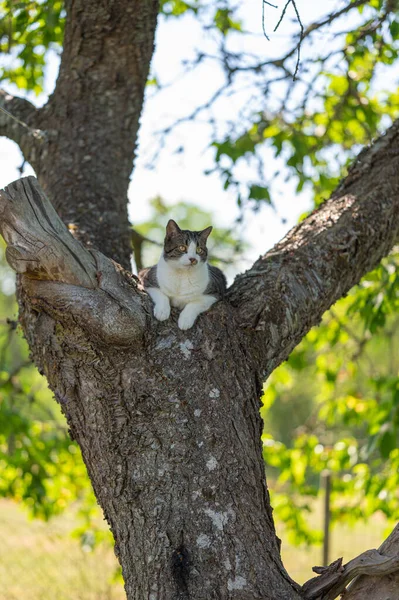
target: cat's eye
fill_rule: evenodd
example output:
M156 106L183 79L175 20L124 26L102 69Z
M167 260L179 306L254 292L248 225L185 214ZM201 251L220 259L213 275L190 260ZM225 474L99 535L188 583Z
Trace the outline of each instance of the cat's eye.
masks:
M196 250L197 254L201 255L204 254L204 250L200 247L199 248L198 246Z
M185 245L181 245L178 247L179 251L184 252L188 249L187 248Z

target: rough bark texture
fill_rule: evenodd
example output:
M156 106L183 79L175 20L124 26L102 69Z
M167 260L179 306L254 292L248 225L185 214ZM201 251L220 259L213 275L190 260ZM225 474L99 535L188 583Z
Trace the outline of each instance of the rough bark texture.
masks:
M145 83L151 57L157 9L156 0L73 0L69 0L64 52L56 90L46 106L37 113L13 98L15 112L19 106L30 126L45 132L37 137L30 131L0 119L0 131L18 141L65 224L75 223L74 234L89 245L87 250L72 238L32 178L9 186L0 196L1 231L9 246L7 258L18 273L21 320L36 363L45 374L67 418L72 436L78 440L98 499L114 534L129 600L203 599L296 600L303 592L290 580L281 562L264 475L260 438L261 424L258 409L263 374L272 372L323 313L385 255L397 239L399 230L398 123L361 158L332 199L293 231L233 284L228 300L200 317L192 330L184 333L177 328L175 313L165 324L153 320L151 302L133 278L92 246L127 266L130 246L126 213L126 194Z
M175 319L161 325L151 318L149 298L106 258L83 250L62 225L46 199L40 193L33 177L11 185L0 195L1 231L9 245L7 256L12 266L22 274L20 299L23 325L37 365L46 375L67 418L73 436L79 443L97 496L115 536L117 552L122 564L128 598L246 598L294 599L299 596L281 563L265 481L260 441L261 425L258 411L260 388L250 356L228 305L220 305L218 310L201 319L197 327L188 333L178 330ZM70 260L62 254L69 243ZM124 285L129 285L129 296L124 298ZM56 239L50 248L49 234ZM31 233L25 233L24 218ZM92 264L93 255L101 269ZM64 265L58 275L56 265ZM70 273L75 263L77 274Z
M247 330L248 301L240 311L236 286L242 286L242 277L233 285L230 295L235 303L221 303L201 318L191 332L180 332L175 318L163 324L152 320L149 299L126 274L97 252L87 252L68 232L32 178L9 186L1 195L2 233L9 245L7 255L12 266L22 274L20 300L23 325L37 364L47 377L66 416L73 436L78 440L98 499L114 533L118 555L122 564L128 598L238 598L291 599L301 596L281 564L264 477L260 438L261 425L258 410L261 381L259 375L264 349L277 343L270 328L265 345L254 344L258 331ZM339 248L342 237L341 218L350 232L357 231L356 258L364 268L370 268L397 238L399 227L399 196L396 183L390 183L389 193L382 193L386 172L380 168L381 182L375 173L374 185L380 192L371 198L375 213L384 212L385 218L373 218L373 225L358 216L369 209L370 195L353 183L350 209L343 198L334 199L305 221L296 244L308 246L303 240L335 214L326 240L321 234L311 250L323 254L324 243ZM298 313L313 302L308 322L316 323L320 315L335 299L330 270L320 261L318 265L320 300L299 293L296 299ZM386 151L397 143L398 124L369 151L377 166L381 153L392 158L394 169L398 154ZM340 294L345 293L361 274L348 259L340 269ZM295 262L286 281L296 281ZM279 360L284 360L287 349L281 342ZM247 274L249 287L254 274ZM259 276L266 277L267 265ZM131 285L126 299L125 285ZM378 244L379 252L370 251Z
M258 388L229 311L225 309L203 321L190 336L179 331L175 321L147 332L147 342L132 349L101 348L85 336L80 329L58 323L54 332L54 320L44 315L24 323L32 343L39 329L43 344L35 344L35 359L42 367L68 419L73 437L79 442L98 499L115 536L117 553L122 565L128 599L196 598L289 599L298 597L281 563L265 483L260 442L260 424L258 414ZM223 319L226 328L215 337L219 319Z
M352 286L359 282L362 275L374 268L399 239L399 121L396 121L385 136L378 139L371 148L362 152L346 178L328 201L301 223L290 231L284 239L255 263L251 269L237 278L229 294L229 300L238 310L238 319L242 327L252 333L253 344L259 349L258 363L262 374L269 375L289 354L311 327L319 323L324 312L338 299L347 293Z
M345 600L362 600L370 598L372 600L396 600L399 596L399 572L387 574L383 577L377 576L368 576L362 575L352 582L348 589L347 594L345 594ZM389 557L399 557L399 525L397 525L387 539L383 542L378 551L383 554Z
M126 268L130 268L130 231L127 214L127 194L146 82L153 50L159 0L67 0L66 7L68 15L60 71L55 91L46 105L35 113L35 126L47 133L41 144L33 143L32 136L24 141L24 155L34 168L42 188L46 191L64 222L73 226L74 235L87 245L97 248L120 263ZM23 135L27 138L27 131L13 123L16 134L12 138L19 143L17 137ZM9 108L15 108L20 99L13 99ZM21 108L21 115L29 117L28 111Z

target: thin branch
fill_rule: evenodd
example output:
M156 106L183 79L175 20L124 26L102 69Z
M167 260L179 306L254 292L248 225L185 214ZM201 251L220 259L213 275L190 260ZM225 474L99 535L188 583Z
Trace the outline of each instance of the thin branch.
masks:
M291 0L287 0L279 19L273 31L276 32L278 28L283 20L287 9L289 5L291 2Z
M335 13L331 13L321 20L310 24L303 32L301 36L301 43L314 32L322 28L326 25L329 25L354 8L358 7L365 4L368 4L368 0L357 0L354 2L350 3L345 7ZM252 67L253 68L257 68L273 64L277 67L277 64L281 65L283 63L295 53L298 49L298 44L295 44L281 59L277 60L264 62ZM286 6L292 1L293 0L289 0Z
M35 127L39 112L33 104L26 100L9 94L4 90L0 89L0 135L7 137L21 146L27 146L26 142L23 138L29 137L28 145L32 145L32 141L36 143L41 141L45 138L45 133ZM25 157L29 160L29 156Z
M299 68L300 60L300 51L304 33L304 29L296 4L295 0L291 0L293 6L297 17L298 23L299 23L301 32L300 33L300 38L298 43L297 52L297 61L294 73L294 77L292 78L295 80Z
M177 119L171 124L155 132L155 134L159 139L158 147L155 152L148 161L146 166L151 168L160 151L160 150L164 148L166 141L166 137L171 131L171 130L184 123L195 120L199 114L211 107L214 103L230 85L230 80L227 81L217 89L207 101L202 104L197 106L191 113Z
M264 36L269 42L270 40L266 32L265 23L265 6L266 4L271 7L276 8L277 8L277 6L271 3L266 0L262 0L262 28Z
M187 69L191 71L207 60L217 60L225 71L226 80L207 101L193 109L188 115L175 120L171 124L156 132L158 139L156 150L151 149L148 164L150 168L157 157L166 144L166 138L172 129L184 123L198 118L203 111L210 111L219 97L226 98L230 91L235 91L239 82L238 78L240 73L247 73L252 75L255 80L252 84L258 89L258 103L255 112L261 111L265 104L266 97L273 94L272 87L280 81L289 79L296 83L303 83L307 99L316 97L315 89L311 82L307 81L306 74L312 73L311 78L316 78L312 71L307 71L308 64L315 62L301 58L303 42L317 32L359 7L368 3L367 0L357 0L347 3L342 9L330 13L319 20L304 26L295 0L289 0L285 3L281 19L292 1L297 20L300 26L300 33L295 42L287 52L279 58L271 58L267 60L260 60L250 52L234 53L226 45L226 39L222 39L217 53L211 54L200 51ZM260 35L267 35L265 24L265 5L275 6L274 4L262 0L262 27L265 31ZM317 61L320 66L317 75L323 70L326 61L331 57L332 52ZM290 61L296 53L296 60L295 67L290 68ZM299 64L304 74L303 78L298 77ZM161 93L164 86L160 86L156 93ZM282 105L279 112L284 111L286 106ZM342 55L342 48L335 53ZM298 110L301 105L301 100L298 101ZM291 106L290 115L294 114ZM238 122L243 123L236 119L236 127ZM248 90L248 81L245 86ZM292 87L292 92L297 88Z
M27 130L35 137L40 138L44 136L44 132L40 130L36 129L34 129L18 118L2 106L0 106L0 111L11 119L15 121L14 122L23 127Z

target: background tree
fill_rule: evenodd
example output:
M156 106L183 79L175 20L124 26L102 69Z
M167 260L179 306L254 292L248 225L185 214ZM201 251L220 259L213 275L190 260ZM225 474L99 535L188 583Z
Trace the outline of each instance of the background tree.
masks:
M46 373L81 446L97 495L114 532L121 557L128 596L145 598L145 594L208 597L211 592L227 598L233 592L243 597L269 597L297 597L278 560L278 549L266 503L261 509L263 479L255 431L259 429L255 406L266 364L268 373L284 358L328 306L380 260L397 239L397 183L395 179L396 127L361 158L332 199L233 285L228 306L216 307L189 340L173 329L153 329L149 306L133 286L128 300L108 263L97 253L88 254L70 244L47 204L43 205L34 187L9 188L3 222L8 243L19 247L9 252L9 260L19 272L27 268L34 279L22 278L21 297L22 319L37 362ZM137 3L91 9L88 5L69 4L63 55L57 87L45 108L37 111L26 102L5 95L5 106L28 127L3 117L3 133L17 141L61 215L79 239L98 248L127 266L129 251L125 198L134 142L151 52L157 6ZM365 20L340 52L349 66L346 85L330 74L333 84L322 97L326 111L314 110L314 132L306 103L317 88L313 80L300 104L296 125L284 115L294 112L286 96L277 122L259 112L249 130L215 140L217 164L228 184L239 188L238 203L271 201L271 192L264 182L238 182L234 172L242 156L252 157L262 166L260 142L269 138L278 152L290 153L287 164L295 169L301 185L319 176L322 191L329 187L323 168L331 156L317 139L326 134L332 148L343 145L346 132L352 134L345 153L337 155L336 178L341 159L346 160L354 143L367 141L355 126L364 121L369 137L383 124L382 117L396 112L394 95L377 103L362 121L362 92L374 73L376 53L390 61L395 59L394 3L372 3ZM227 46L228 33L241 30L229 8L177 2L163 5L166 13L182 14L189 9L212 19L220 34L220 55L228 77L220 96L244 70L262 76L261 86L272 87L271 69L282 69L288 93L292 95L291 79L297 68L298 42L283 59L250 64L243 52L236 57ZM102 294L37 282L37 242L17 240L9 229L16 216L7 206L11 195L17 208L25 193L33 208L30 225L38 218L37 240L41 241L42 218L37 211L41 207L63 243L80 256L79 265L58 248L67 264L59 273L50 258L40 256L40 279L83 285L83 289L102 287ZM25 68L32 64L30 86L41 80L40 59L31 50L44 29L42 16L54 16L54 31L44 42L44 49L62 33L63 14L60 2L16 7L21 29L10 25L5 36L10 48L14 30L34 33L19 41ZM115 286L127 314L111 323L88 318L87 306L115 310L108 296ZM354 2L301 32L301 39L366 3ZM197 374L197 381L171 376L179 350ZM209 407L209 399L224 398L230 419L222 427ZM155 538L135 529L145 514L155 513ZM115 354L115 347L142 337L145 317L146 343L142 348ZM220 370L221 362L236 364L243 363L243 371L226 381ZM213 316L226 314L227 332L217 333L209 326ZM230 476L248 472L258 475L243 487ZM220 385L203 391L205 371ZM169 349L168 357L158 360L148 348ZM212 567L210 556L225 555L223 575L220 564ZM148 587L156 580L152 568L165 574L157 589ZM254 523L248 523L243 508L253 507ZM127 27L126 10L132 10L135 25ZM27 205L17 217L18 227L27 217ZM202 411L202 422L196 426L192 411ZM164 470L153 463L153 454L165 461ZM176 481L153 481L173 472ZM179 491L175 502L169 503L171 488ZM205 451L191 445L204 438ZM146 546L136 556L140 535ZM352 83L352 74L361 73L358 86ZM337 104L337 93L351 89ZM225 480L218 469L223 455ZM138 567L145 554L146 573ZM193 499L193 484L199 484L198 495ZM105 405L97 401L106 397L114 402ZM192 469L183 469L182 455ZM270 292L265 306L262 290ZM192 350L205 347L201 357ZM207 450L213 454L204 465ZM325 66L330 56L317 62ZM193 523L190 504L195 503Z

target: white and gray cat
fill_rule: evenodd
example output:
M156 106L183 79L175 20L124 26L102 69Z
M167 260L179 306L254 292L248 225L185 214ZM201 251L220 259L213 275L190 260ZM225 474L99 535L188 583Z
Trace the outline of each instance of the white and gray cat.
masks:
M157 264L139 272L139 278L154 303L154 315L158 320L163 321L169 318L171 306L182 309L178 321L179 329L186 330L191 328L199 314L209 309L212 304L223 298L226 288L226 279L221 270L207 263L208 250L205 244L212 230L212 226L200 231L181 230L174 220L169 220L167 225L163 252Z

